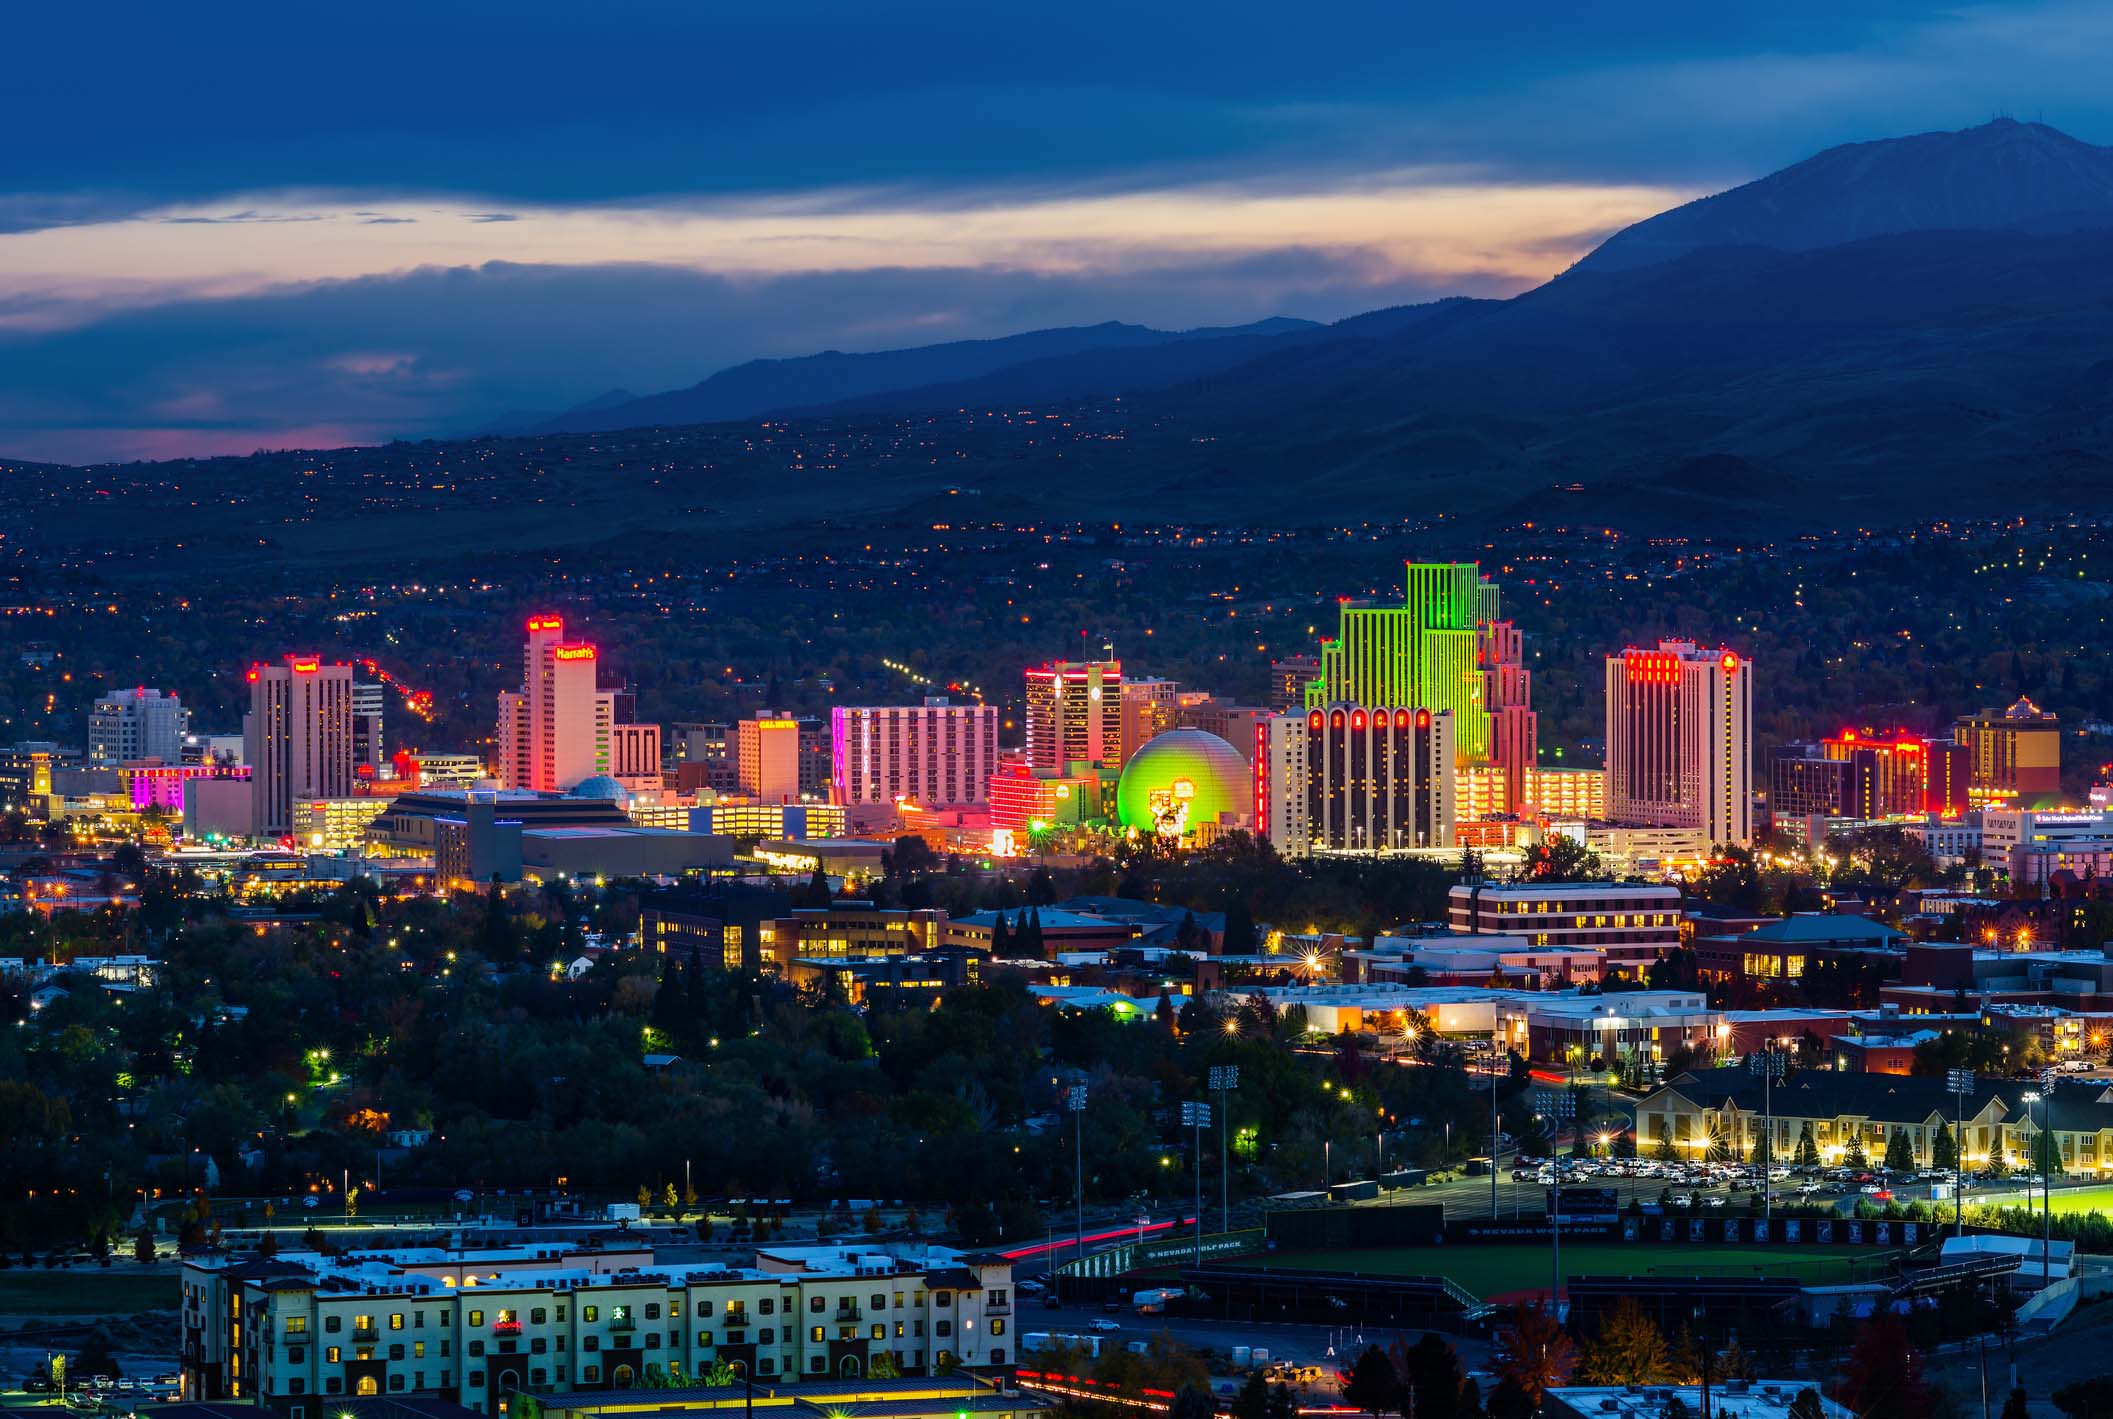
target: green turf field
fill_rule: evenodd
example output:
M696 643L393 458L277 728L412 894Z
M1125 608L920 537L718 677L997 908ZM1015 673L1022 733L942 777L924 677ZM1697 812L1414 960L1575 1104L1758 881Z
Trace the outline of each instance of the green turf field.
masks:
M1564 1275L1689 1275L1790 1276L1811 1284L1833 1284L1883 1276L1893 1252L1869 1248L1809 1246L1743 1247L1665 1244L1567 1243L1560 1249ZM1443 1275L1482 1298L1547 1288L1551 1257L1547 1245L1464 1245L1338 1252L1279 1253L1241 1260L1239 1264L1272 1268L1352 1271L1380 1275Z
M2081 1188L2055 1189L2051 1196L2051 1210L2057 1214L2099 1212L2113 1217L2113 1186L2094 1186ZM2036 1212L2041 1208L2041 1196L2036 1190L2029 1197L2021 1191L1988 1198L1984 1204L1982 1197L1969 1186L1966 1199L1968 1206L1981 1205L2023 1208L2028 1206Z
M111 1270L32 1270L16 1268L0 1271L0 1316L70 1316L137 1313L141 1311L176 1308L180 1298L179 1280L172 1274L142 1274L121 1269L122 1263L114 1263Z

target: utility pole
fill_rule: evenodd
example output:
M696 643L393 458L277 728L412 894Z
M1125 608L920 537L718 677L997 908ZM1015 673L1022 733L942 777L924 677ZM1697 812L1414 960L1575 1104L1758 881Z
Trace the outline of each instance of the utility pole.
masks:
M1201 1131L1210 1123L1211 1107L1208 1103L1189 1101L1182 1104L1182 1122L1193 1129L1193 1164L1195 1175L1194 1264L1200 1268L1203 1220L1201 1200L1202 1190L1200 1155Z
M1963 1096L1972 1090L1974 1077L1971 1071L1963 1068L1947 1069L1947 1086L1955 1100L1954 1135L1955 1155L1954 1178L1955 1204L1955 1237L1963 1237L1963 1173L1964 1151L1963 1124Z
M1075 1118L1075 1197L1077 1222L1076 1249L1079 1262L1083 1262L1084 1231L1083 1220L1083 1117L1087 1100L1087 1087L1083 1084L1076 1084L1067 1091L1066 1106Z
M1219 1094L1219 1127L1221 1138L1221 1230L1229 1233L1229 1177L1227 1131L1229 1127L1229 1111L1227 1095L1238 1087L1238 1065L1219 1065L1209 1067L1208 1086Z

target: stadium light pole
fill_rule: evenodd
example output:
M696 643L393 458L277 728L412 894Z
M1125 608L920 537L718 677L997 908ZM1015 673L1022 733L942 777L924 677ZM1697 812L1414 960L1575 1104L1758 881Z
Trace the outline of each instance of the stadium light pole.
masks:
M1955 1100L1954 1135L1955 1155L1954 1178L1955 1206L1955 1238L1963 1237L1963 1173L1964 1151L1963 1122L1963 1097L1971 1090L1974 1076L1969 1070L1962 1068L1947 1069L1947 1085Z
M1229 1111L1227 1095L1238 1087L1238 1065L1218 1065L1209 1069L1209 1087L1219 1094L1219 1126L1221 1138L1221 1230L1229 1233L1229 1175L1227 1133L1229 1126Z
M1083 1119L1087 1098L1087 1087L1083 1084L1077 1084L1068 1089L1066 1099L1067 1109L1073 1113L1075 1122L1075 1196L1077 1225L1076 1250L1078 1261L1083 1262L1084 1231L1083 1222Z
M1182 1104L1182 1122L1193 1129L1192 1164L1195 1174L1194 1265L1200 1268L1203 1219L1201 1198L1202 1192L1200 1153L1202 1129L1210 1123L1211 1107L1208 1103L1189 1101Z
M1764 1227L1772 1223L1772 1179L1774 1140L1772 1114L1772 1085L1776 1077L1785 1072L1786 1056L1774 1048L1772 1041L1764 1044L1763 1050L1748 1055L1749 1069L1764 1080L1764 1126L1761 1151L1761 1184L1764 1201Z

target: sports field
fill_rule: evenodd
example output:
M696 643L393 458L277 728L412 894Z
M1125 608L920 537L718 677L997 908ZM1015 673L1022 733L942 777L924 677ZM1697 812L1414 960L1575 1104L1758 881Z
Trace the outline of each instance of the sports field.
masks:
M1563 1275L1705 1275L1794 1277L1809 1284L1828 1284L1882 1277L1896 1252L1866 1247L1787 1246L1763 1247L1597 1243L1573 1243L1561 1247ZM1337 1270L1376 1275L1442 1275L1484 1299L1548 1288L1551 1255L1546 1245L1465 1245L1353 1251L1276 1253L1264 1257L1244 1258L1237 1264L1275 1269Z
M180 1284L175 1274L142 1274L115 1269L53 1271L12 1269L0 1273L0 1317L37 1317L126 1314L152 1310L175 1310L180 1300Z
M2113 1186L2092 1186L2076 1188L2056 1188L2051 1195L2051 1210L2057 1214L2097 1212L2113 1217ZM2029 1208L2037 1212L2041 1206L2041 1195L2035 1190L2029 1194L2019 1191L1990 1196L1978 1193L1969 1186L1966 1195L1967 1206L1986 1205L2001 1207Z

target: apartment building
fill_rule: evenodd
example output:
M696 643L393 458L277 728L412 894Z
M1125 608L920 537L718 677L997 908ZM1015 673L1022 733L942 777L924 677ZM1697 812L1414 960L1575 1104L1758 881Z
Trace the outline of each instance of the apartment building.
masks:
M882 1355L903 1373L1002 1368L1015 1358L1009 1261L922 1245L785 1247L758 1251L751 1265L656 1265L649 1251L606 1252L555 1244L468 1252L415 1249L330 1256L302 1251L260 1261L215 1256L186 1260L181 1273L183 1398L249 1400L290 1419L326 1419L346 1396L440 1397L489 1414L505 1413L514 1394L661 1387L703 1374L721 1361L756 1379L861 1379Z
M2034 1081L1977 1078L1965 1096L1953 1096L1944 1078L1814 1070L1797 1071L1764 1097L1762 1079L1741 1065L1673 1077L1637 1104L1638 1148L1648 1151L1666 1137L1681 1158L1715 1155L1747 1158L1770 1120L1773 1124L1773 1150L1779 1158L1794 1156L1808 1126L1822 1162L1839 1165L1857 1140L1871 1164L1881 1162L1895 1133L1903 1133L1918 1166L1929 1167L1939 1127L1954 1131L1967 1168L1980 1170L1999 1157L2012 1167L2029 1163L2035 1134L2052 1126L2065 1174L2100 1175L2113 1163L2113 1106L2102 1083L2058 1082L2048 1091Z

